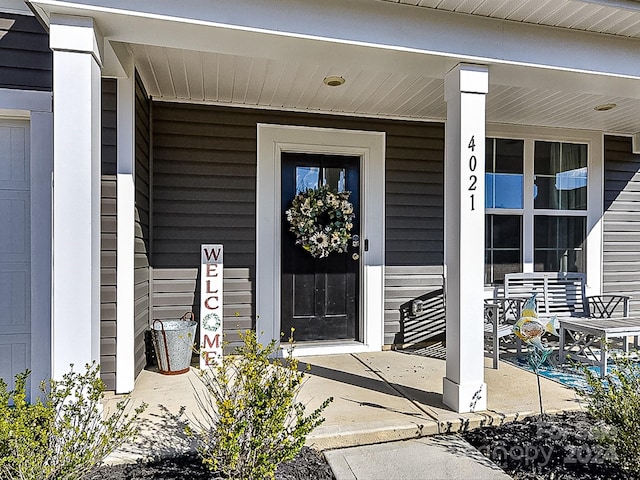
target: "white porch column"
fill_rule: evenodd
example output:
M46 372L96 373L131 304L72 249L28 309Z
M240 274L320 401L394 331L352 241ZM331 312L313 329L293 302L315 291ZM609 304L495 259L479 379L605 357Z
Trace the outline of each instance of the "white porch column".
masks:
M85 363L100 360L100 140L101 47L102 40L96 29L92 18L52 15L50 21L50 46L53 51L53 138L54 142L53 177L53 226L52 337L52 377L58 379L74 364L76 369L83 369Z
M445 253L446 323L446 376L443 380L443 402L457 412L481 411L487 408L487 397L484 370L483 344L484 340L483 318L484 226L485 118L485 96L488 91L488 68L483 66L459 64L445 76L445 99L447 103L447 118L445 134Z
M117 246L117 318L116 393L127 393L133 391L135 379L135 320L134 299L135 197L135 76L132 59L128 64L127 78L118 78L117 83Z

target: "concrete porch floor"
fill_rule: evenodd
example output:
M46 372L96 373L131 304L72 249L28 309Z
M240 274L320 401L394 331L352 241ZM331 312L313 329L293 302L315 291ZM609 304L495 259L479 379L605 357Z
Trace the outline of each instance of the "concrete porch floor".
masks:
M331 395L335 399L324 412L325 422L308 437L307 444L323 451L340 448L410 439L442 433L456 432L484 424L496 424L539 412L536 376L501 361L498 370L490 369L491 360L485 357L485 379L488 391L488 411L460 414L453 412L442 403L442 378L445 373L445 360L396 351L372 353L305 357L300 361L311 366L298 398L312 411ZM192 446L184 433L185 423L199 416L199 409L193 390L202 388L194 368L187 374L168 376L145 369L137 379L135 389L131 396L133 407L145 401L149 406L143 415L141 433L135 445L123 448L108 459L109 463L134 461L139 458L162 457L190 450ZM581 405L574 391L548 379L540 378L545 413L579 409ZM106 400L107 409L121 397L113 396Z

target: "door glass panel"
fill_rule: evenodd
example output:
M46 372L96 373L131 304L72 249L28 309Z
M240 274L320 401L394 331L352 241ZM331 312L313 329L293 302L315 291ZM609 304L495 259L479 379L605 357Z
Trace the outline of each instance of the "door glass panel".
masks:
M535 148L534 171L535 175L534 198L534 208L539 209L587 210L587 145L565 143L536 141Z
M327 186L328 185L330 189L335 192L342 192L346 190L345 179L346 173L344 168L338 168L332 167L330 168L323 168L323 185Z
M305 192L309 189L313 189L318 187L319 183L320 167L296 166L296 194L300 193Z

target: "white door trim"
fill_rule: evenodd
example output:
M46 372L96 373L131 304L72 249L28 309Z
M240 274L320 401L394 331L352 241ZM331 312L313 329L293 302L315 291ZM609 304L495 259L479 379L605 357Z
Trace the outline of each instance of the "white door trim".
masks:
M360 352L381 350L383 344L384 304L385 196L384 180L385 150L385 134L381 132L372 132L276 125L258 124L257 139L256 252L256 292L257 332L262 342L280 339L281 227L280 203L281 199L281 152L290 152L344 155L361 157L361 239L368 239L368 251L361 253L360 317L361 323L360 327L361 337L359 342L332 343L328 345L296 346L295 354L299 355Z

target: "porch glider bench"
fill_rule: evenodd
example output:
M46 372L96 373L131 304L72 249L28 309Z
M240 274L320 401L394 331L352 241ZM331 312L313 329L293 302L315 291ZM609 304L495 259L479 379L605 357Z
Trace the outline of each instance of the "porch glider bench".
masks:
M585 274L579 273L534 272L532 273L515 273L505 275L504 288L504 297L485 302L485 336L492 336L493 350L493 367L497 368L499 356L498 342L501 338L513 335L513 323L519 319L522 305L533 293L537 293L538 316L543 320L557 316L561 326L563 320L588 319L599 319L629 316L629 297L618 295L587 296L585 292L586 282ZM520 353L520 342L517 340L518 353ZM564 344L571 344L573 339Z
M584 273L576 273L534 272L532 273L515 273L505 275L504 298L529 298L533 293L537 293L538 314L540 318L550 318L556 315L560 321L564 318L610 318L616 316L629 317L629 297L618 295L585 296L586 279Z

